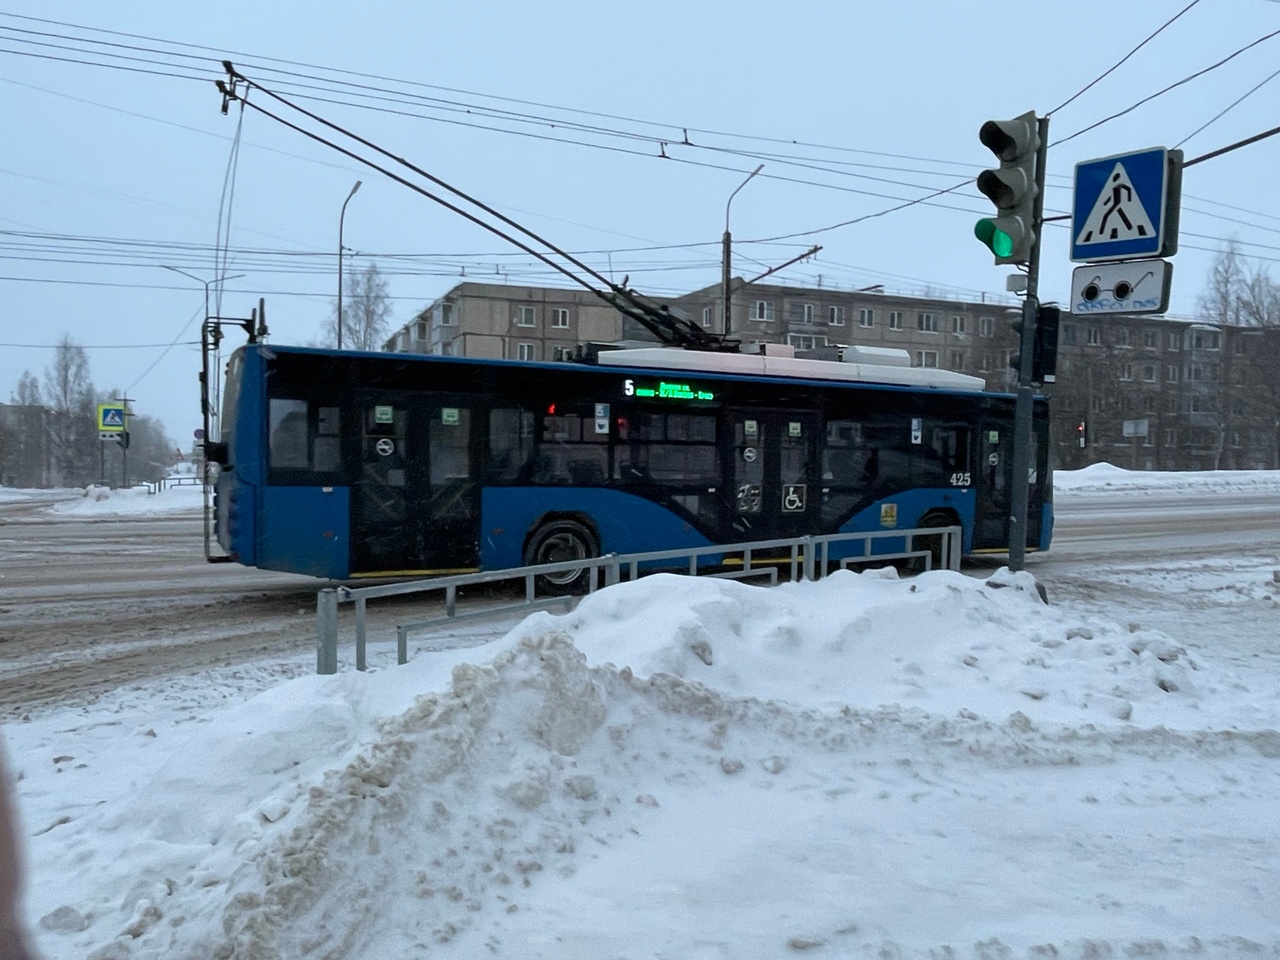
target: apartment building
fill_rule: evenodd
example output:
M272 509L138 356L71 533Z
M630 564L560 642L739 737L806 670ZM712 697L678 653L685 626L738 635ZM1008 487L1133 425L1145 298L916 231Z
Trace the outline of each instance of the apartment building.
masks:
M1063 317L1060 326L1056 381L1041 388L1051 399L1055 464L1069 470L1101 461L1143 470L1280 469L1280 328L1229 327L1154 316ZM943 368L983 377L991 390L1009 390L1016 382L1011 364L1018 352L1019 301L978 302L886 294L874 289L853 291L736 282L733 288L728 330L735 339L791 344L801 351L849 343L906 349L916 366ZM388 340L386 350L493 358L556 360L572 358L579 344L655 339L649 332L587 291L467 282L454 287ZM725 330L721 288L715 285L672 299L667 306L716 335Z

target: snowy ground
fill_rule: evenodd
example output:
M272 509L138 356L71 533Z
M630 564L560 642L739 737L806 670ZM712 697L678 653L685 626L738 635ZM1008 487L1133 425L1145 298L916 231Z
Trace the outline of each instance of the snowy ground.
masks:
M785 957L1276 957L1280 946L1280 555L1272 568L1222 566L1176 586L1212 592L1232 630L1174 639L1120 606L1041 601L1029 574L847 574L768 590L735 582L655 576L588 596L568 615L537 614L485 646L458 637L402 667L279 682L280 664L251 664L33 715L5 729L31 867L27 911L48 960L490 957L505 958L715 960ZM1142 474L1101 467L1057 476L1058 496L1240 488L1280 492L1279 474ZM131 512L136 497L78 498L71 516ZM198 503L182 487L141 503ZM1151 591L1169 574L1126 573ZM374 647L372 663L389 664L387 649Z

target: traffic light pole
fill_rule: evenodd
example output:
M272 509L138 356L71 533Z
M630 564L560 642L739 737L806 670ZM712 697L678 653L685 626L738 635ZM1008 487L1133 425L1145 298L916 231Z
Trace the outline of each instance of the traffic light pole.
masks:
M1009 569L1020 572L1024 567L1027 536L1029 479L1031 466L1031 449L1033 397L1033 364L1039 308L1038 282L1043 216L1049 121L1048 116L1038 118L1038 143L1035 174L1037 191L1034 203L1034 239L1029 252L1026 295L1022 310L1020 359L1014 417L1014 444L1012 470L1012 483L1008 537Z

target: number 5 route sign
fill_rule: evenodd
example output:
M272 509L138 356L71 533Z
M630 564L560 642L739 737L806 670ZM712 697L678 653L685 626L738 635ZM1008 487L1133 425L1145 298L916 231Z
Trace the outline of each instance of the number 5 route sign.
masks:
M1072 227L1071 261L1086 262L1171 256L1176 252L1183 152L1157 147L1079 163L1075 169Z

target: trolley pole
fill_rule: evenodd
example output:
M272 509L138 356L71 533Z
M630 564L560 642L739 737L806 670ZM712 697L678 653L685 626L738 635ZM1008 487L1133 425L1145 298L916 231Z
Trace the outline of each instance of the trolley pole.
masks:
M1033 418L1033 366L1039 308L1038 283L1043 217L1049 117L1040 117L1037 122L1039 139L1035 174L1037 193L1034 202L1035 233L1029 256L1026 294L1023 304L1020 337L1020 355L1014 417L1014 439L1008 549L1010 570L1020 571L1024 568L1027 534L1031 439Z

